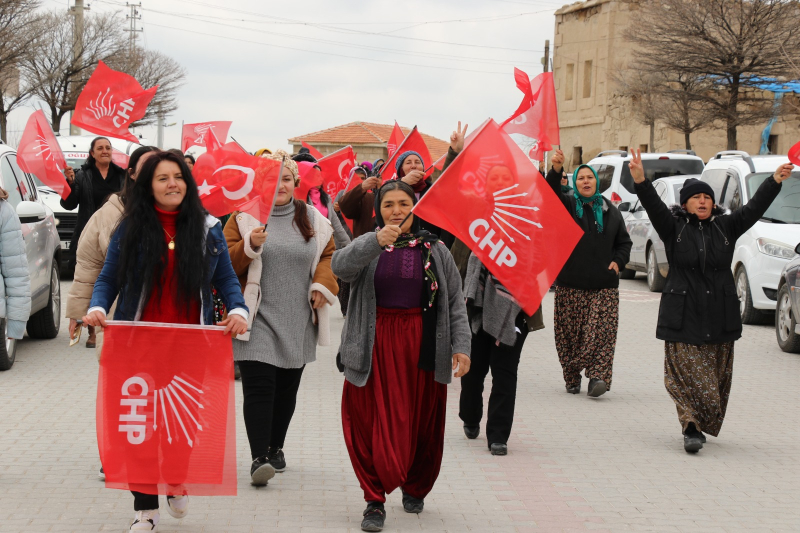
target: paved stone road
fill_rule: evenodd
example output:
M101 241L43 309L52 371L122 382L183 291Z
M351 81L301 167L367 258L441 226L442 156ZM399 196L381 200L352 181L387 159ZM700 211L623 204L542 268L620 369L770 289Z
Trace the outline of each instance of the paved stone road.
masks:
M552 294L544 301L547 329L530 335L522 357L516 419L508 457L491 457L483 440L467 441L457 417L458 383L450 387L445 457L440 478L421 515L404 514L398 494L389 495L386 531L513 532L542 531L800 531L800 422L798 415L800 356L779 351L772 326L746 326L743 339L737 343L734 386L723 432L694 457L684 453L675 410L663 387L663 345L654 338L658 296L648 293L643 279L622 282L620 331L612 392L598 399L565 394L553 342ZM0 374L0 525L0 531L124 531L132 516L132 498L127 492L105 489L95 476L99 466L94 429L94 402L97 365L93 352L82 347L68 349L65 326L58 338L51 341L23 340L13 370ZM239 496L230 498L192 498L190 514L180 522L162 513L161 532L358 531L364 503L345 450L340 425L339 408L342 380L334 365L335 346L318 351L318 360L304 373L297 413L287 439L287 469L262 490L249 486L249 456L243 424L238 414ZM336 337L343 320L339 317L333 321Z

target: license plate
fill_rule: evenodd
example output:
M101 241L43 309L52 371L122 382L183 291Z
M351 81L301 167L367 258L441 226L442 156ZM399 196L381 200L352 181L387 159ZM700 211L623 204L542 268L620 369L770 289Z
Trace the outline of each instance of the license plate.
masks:
M61 241L61 244L62 250L68 250L70 245L70 241Z

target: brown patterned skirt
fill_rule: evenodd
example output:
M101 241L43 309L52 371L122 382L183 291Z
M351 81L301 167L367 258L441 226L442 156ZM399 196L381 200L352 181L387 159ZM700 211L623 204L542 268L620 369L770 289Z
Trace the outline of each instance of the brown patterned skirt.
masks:
M609 391L611 386L613 361L618 330L619 308L619 292L617 288L591 290L557 287L555 295L555 308L554 315L556 348L563 371L564 380L567 387L579 386L581 379L580 373L585 369L586 378L597 378L606 382Z
M713 436L717 436L723 423L731 388L734 353L734 342L698 345L667 341L665 345L665 373L664 377L666 389L676 405L678 416L684 432L690 422L694 423L697 429Z

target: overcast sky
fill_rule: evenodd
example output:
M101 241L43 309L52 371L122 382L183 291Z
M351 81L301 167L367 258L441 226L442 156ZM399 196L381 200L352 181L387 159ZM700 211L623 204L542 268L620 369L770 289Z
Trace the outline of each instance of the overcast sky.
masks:
M187 69L186 83L180 92L180 108L166 122L177 124L165 130L165 148L178 147L181 121L233 120L230 134L251 151L261 147L288 147L288 138L354 121L419 126L421 131L446 140L459 119L476 127L488 117L503 120L514 111L522 98L513 81L514 65L533 75L540 73L545 39L553 40L554 11L565 2L548 0L284 0L142 0L140 44L170 55ZM91 12L119 11L124 25L125 0L85 0L91 5ZM10 130L21 130L33 107L17 110L11 117ZM43 8L66 10L73 0L44 0ZM141 128L141 133L155 143L156 128Z

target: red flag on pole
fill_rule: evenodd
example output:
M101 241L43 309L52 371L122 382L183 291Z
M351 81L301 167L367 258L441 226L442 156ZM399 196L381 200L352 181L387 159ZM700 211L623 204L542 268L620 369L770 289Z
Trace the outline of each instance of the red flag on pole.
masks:
M128 131L130 125L144 116L148 105L155 95L157 86L146 90L130 75L112 70L101 60L78 98L71 123L93 133L138 142L138 138Z
M302 141L301 144L304 147L308 149L310 153L315 159L319 160L323 158L324 157L322 153L312 146L304 141Z
M181 151L185 153L190 146L199 146L214 149L208 147L209 143L210 137L214 137L218 145L225 144L232 121L213 121L208 122L189 124L184 124L182 132L182 138Z
M237 489L232 345L230 336L224 335L222 327L110 321L105 331L97 390L96 426L99 449L108 488L133 490L151 494L236 495Z
M127 168L130 160L130 156L121 151L117 149L112 147L112 162L123 169Z
M318 162L321 169L324 189L329 196L334 199L340 190L345 190L351 171L356 165L355 154L351 146L347 146L329 155L322 158Z
M391 158L394 154L399 146L402 142L405 137L402 130L398 124L395 120L395 124L387 144L388 157Z
M323 184L323 178L319 164L306 161L297 162L298 167L300 182L298 186L294 190L294 198L306 202L308 193L312 188L317 187Z
M256 157L246 153L235 143L231 142L215 150L209 151L198 157L192 173L198 185L198 190L202 203L211 214L218 217L227 215L235 211L242 211L250 214L260 221L266 223L271 212L276 189L278 185L281 162L272 159Z
M795 165L800 166L800 141L798 143L791 147L788 152L788 157L791 163Z
M543 73L530 80L524 72L515 68L515 77L518 87L525 95L522 102L517 110L510 118L503 122L502 127L506 133L518 133L537 140L529 153L530 157L538 161L542 161L544 152L552 150L554 145L560 145L560 137L556 97L552 72Z
M471 138L465 148L416 205L413 210L415 215L453 234L468 246L511 293L527 314L534 313L583 233L535 167L514 142L493 120L488 120Z
M18 164L23 171L36 175L40 181L58 193L62 198L66 199L71 191L63 172L67 165L62 151L52 130L49 122L42 111L38 110L29 117L17 151Z
M398 177L395 168L395 163L398 157L407 151L414 151L420 154L423 160L423 165L430 166L433 162L429 150L416 126L413 128L400 144L395 152L386 162L381 169L380 176L384 182ZM425 177L427 177L433 172L432 166Z

